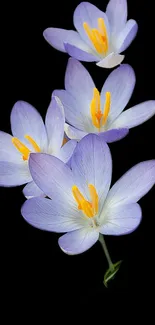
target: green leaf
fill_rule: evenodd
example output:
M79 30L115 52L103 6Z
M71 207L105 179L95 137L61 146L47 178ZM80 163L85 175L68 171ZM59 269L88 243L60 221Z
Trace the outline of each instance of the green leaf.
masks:
M118 262L109 267L109 268L106 272L104 276L104 280L103 282L106 287L108 287L108 282L112 279L114 279L115 275L118 271L122 262L123 261L118 261Z

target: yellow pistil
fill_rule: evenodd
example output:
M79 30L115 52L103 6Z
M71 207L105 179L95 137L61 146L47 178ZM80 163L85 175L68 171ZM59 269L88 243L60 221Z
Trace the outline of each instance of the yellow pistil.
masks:
M98 212L98 196L97 192L95 188L92 184L89 184L88 186L90 194L91 200L91 202L87 201L80 191L76 185L72 186L72 193L78 205L78 209L83 211L84 214L89 218L91 218L95 216Z
M93 97L90 105L90 109L92 120L93 125L97 128L100 129L100 127L106 123L109 114L111 102L111 94L110 92L106 92L105 97L106 97L105 102L103 113L102 114L101 108L101 104L99 90L98 92L97 88L94 88L93 93Z
M85 22L83 23L83 27L88 37L92 43L94 47L99 54L104 54L105 56L107 52L109 47L108 36L105 23L103 18L98 18L98 29L91 29L88 24L89 23Z
M30 152L31 152L30 149L27 148L18 138L14 137L12 139L13 146L14 145L18 151L22 154L23 161L28 160ZM39 152L41 151L40 148L34 140L33 138L28 135L25 135L25 138L30 142L33 147L35 151L35 152Z

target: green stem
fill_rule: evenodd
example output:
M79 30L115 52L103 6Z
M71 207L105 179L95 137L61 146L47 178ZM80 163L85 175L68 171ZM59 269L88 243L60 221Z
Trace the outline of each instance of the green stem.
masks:
M109 267L111 271L114 271L115 267L114 269L114 264L113 264L108 251L105 241L103 235L100 234L99 236L99 240L106 256L109 266Z

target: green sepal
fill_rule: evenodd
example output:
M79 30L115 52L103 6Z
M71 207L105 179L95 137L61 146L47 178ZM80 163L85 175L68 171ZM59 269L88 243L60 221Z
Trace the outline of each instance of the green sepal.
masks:
M103 282L106 288L107 286L108 288L108 282L113 279L114 279L115 275L118 271L122 262L122 261L123 260L119 261L111 266L109 268L106 272L104 276L104 280Z

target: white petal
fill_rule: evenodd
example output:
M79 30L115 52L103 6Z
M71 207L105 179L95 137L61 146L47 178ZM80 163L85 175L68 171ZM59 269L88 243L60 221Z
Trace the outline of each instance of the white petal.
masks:
M116 34L120 32L124 27L127 19L127 0L110 0L107 6L106 13L107 16L109 21L110 26L110 30L112 34Z
M87 136L87 133L78 129L74 128L75 127L68 125L66 122L65 125L64 129L67 136L68 137L71 139L74 139L78 141L82 139L86 134Z
M155 160L148 160L150 161L145 161L138 164L133 167L126 172L113 186L109 192L105 203L105 209L110 206L112 207L115 206L125 204L134 203L138 201L152 188L155 183Z
M6 133L2 131L0 131L0 161L5 161L14 163L18 163L22 162L22 156L18 150L15 147L12 142L12 137L11 135Z
M130 128L134 127L143 123L155 115L155 101L150 101L152 100L145 102L137 105L129 109L128 109L122 113L120 115L110 126L110 129L115 128L125 127Z
M74 151L76 147L77 143L78 142L74 140L70 140L62 146L60 150L57 154L56 156L65 163L67 163L70 159L71 158Z
M65 49L64 43L68 43L72 45L74 45L85 51L90 51L90 49L77 32L72 30L68 30L57 28L46 28L48 29L44 30L43 35L47 42L56 49L63 52L66 52Z
M63 106L61 102L58 97L53 96L47 111L46 115L45 122L48 138L48 152L51 154L57 153L60 149L62 145L63 141L64 133L64 129L65 117L64 110Z
M88 185L91 184L95 186L99 199L99 205L101 210L109 189L111 181L112 169L112 161L110 151L108 146L101 137L97 136L98 135L89 134L82 139L77 145L71 160L71 167L73 174L75 184L86 198L90 200L89 190L88 189Z
M27 162L16 163L4 161L0 161L0 186L10 187L14 186L18 186L26 183L31 181L32 179L31 175L30 174Z
M70 255L73 255L82 253L87 250L95 244L99 237L99 232L94 229L88 228L81 228L83 229L76 230L68 233L64 235L59 238L59 245L60 247L63 251L64 252Z
M28 200L27 200L22 207L21 212L25 220L30 224L39 229L56 232L63 232L70 231L81 228L82 226L80 223L78 218L76 218L76 215L70 215L70 207L68 210L68 214L66 214L66 207L63 206L61 207L56 200L52 200L45 198L33 198Z
M64 108L66 121L75 127L81 130L85 130L85 124L84 126L85 119L85 115L75 98L65 90L54 90L52 96L56 96L60 99L62 103Z
M30 182L24 187L23 192L24 196L28 199L35 197L45 197L45 195L43 191L36 185L34 181Z
M116 118L123 110L127 104L130 99L131 95L132 95L135 84L135 80L136 80L134 71L130 65L126 64L122 64L121 66L114 70L110 74L105 82L101 91L101 103L103 108L104 106L105 100L105 96L106 92L110 92L111 94L111 99L110 110L106 124L107 130L111 124Z
M68 93L74 97L78 104L80 106L83 113L90 114L90 103L92 99L93 95L93 90L95 87L95 85L92 79L92 78L86 68L78 61L75 59L71 58L68 60L68 64L66 69L65 78L65 88Z
M114 53L111 53L103 59L97 63L96 64L97 66L105 68L112 68L118 65L123 61L124 57L124 55L122 55L112 52Z
M19 102L16 102L12 109L11 116L11 127L13 136L18 138L27 146L34 151L33 146L32 148L29 144L28 140L25 139L25 135L28 135L32 137L37 144L42 150L47 148L47 136L45 127L41 116L38 112L33 106L26 102L22 101L17 101Z
M140 208L139 204L135 203L133 204L121 205L113 207L112 208L109 204L109 207L105 212L103 208L103 213L101 217L103 224L100 229L100 232L105 235L122 235L130 233L134 231L138 226L141 220L142 214L141 208Z
M136 36L138 30L138 26L136 21L132 19L130 19L126 24L124 28L118 36L117 38L116 36L114 43L115 47L119 53L123 52L131 43Z
M72 205L76 207L74 199L72 195L72 187L74 184L72 173L70 169L67 165L57 158L51 155L40 153L37 154L30 154L29 163L30 170L32 177L35 182L44 193L49 197L56 200L60 204L65 205L65 204L73 206Z

